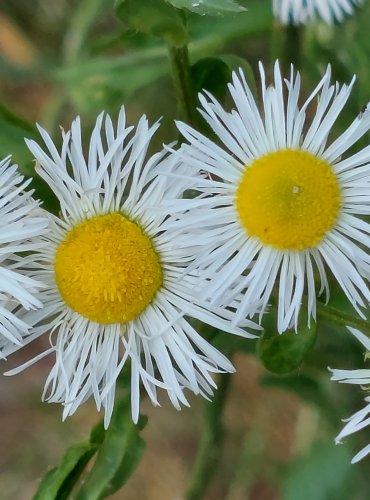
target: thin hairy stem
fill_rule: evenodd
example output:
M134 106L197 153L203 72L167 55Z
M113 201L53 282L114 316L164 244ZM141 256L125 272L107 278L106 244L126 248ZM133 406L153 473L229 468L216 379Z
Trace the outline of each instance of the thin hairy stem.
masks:
M195 125L196 121L196 111L195 96L192 83L191 73L187 46L177 47L173 46L169 46L169 55L171 63L173 83L178 103L180 118L184 120L191 125Z
M339 325L344 326L350 326L356 328L360 330L366 335L370 338L370 323L368 320L359 318L330 306L317 302L317 314L318 318L322 317L330 320Z

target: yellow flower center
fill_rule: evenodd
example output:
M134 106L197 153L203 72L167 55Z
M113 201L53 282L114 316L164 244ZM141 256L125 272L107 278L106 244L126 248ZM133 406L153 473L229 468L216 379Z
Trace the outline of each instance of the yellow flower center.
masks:
M158 256L149 237L144 234L139 226L118 212L92 218L78 224L68 233L57 249L54 263L56 282L60 293L66 304L86 318L103 324L120 323L135 319L152 301L163 280L162 270Z
M334 224L337 218L341 203L340 187L329 163L305 151L287 149L268 154L256 160L246 168L237 190L236 199L236 206L242 223L249 235L257 237L262 243L284 250L300 250L315 246L322 240L326 233Z

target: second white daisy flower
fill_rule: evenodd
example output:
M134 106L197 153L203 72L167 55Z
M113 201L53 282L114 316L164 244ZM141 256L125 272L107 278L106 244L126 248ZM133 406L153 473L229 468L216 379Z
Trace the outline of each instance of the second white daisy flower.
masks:
M261 114L242 72L233 75L233 83L228 86L236 107L230 112L225 111L210 93L200 96L203 109L201 113L220 141L220 146L184 123L177 124L188 144L184 144L177 156L195 173L191 182L202 195L197 199L174 202L170 208L189 211L179 217L183 228L196 228L199 235L196 242L204 248L197 264L209 281L205 284L203 295L214 306L224 306L237 299L238 304L234 309L234 324L259 310L263 314L275 289L278 297L278 328L280 332L297 325L302 300L307 301L309 319L316 314L316 281L320 281L319 293L329 298L328 268L336 279L349 300L358 311L370 301L368 282L370 267L370 225L360 217L370 213L370 145L355 154L344 155L370 128L370 111L366 108L339 138L328 145L329 134L350 95L353 83L341 86L330 84L330 68L306 101L300 106L300 75L292 73L289 80L283 81L276 62L273 85L266 86L265 73L261 64L263 110ZM306 115L313 100L317 100L316 110L309 124ZM199 171L209 172L209 177L199 176Z

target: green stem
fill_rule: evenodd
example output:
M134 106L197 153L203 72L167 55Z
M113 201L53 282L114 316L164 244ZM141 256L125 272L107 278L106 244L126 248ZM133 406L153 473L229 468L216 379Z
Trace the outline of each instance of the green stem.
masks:
M192 473L190 484L186 496L186 500L199 500L204 498L204 494L216 471L218 462L221 455L225 432L222 417L223 412L227 399L228 391L231 381L231 374L223 374L219 376L218 384L218 388L212 402L205 403L204 427L202 436Z
M300 69L301 62L303 39L303 27L289 24L284 29L284 43L282 55L283 63L283 69L286 74L289 74L290 66L292 63L296 69Z
M196 123L196 113L195 96L192 83L190 66L187 46L178 47L172 46L168 47L172 70L172 77L178 103L180 116L180 117L192 126Z
M369 321L354 317L349 314L339 310L331 306L328 306L322 303L317 302L317 316L332 320L335 323L344 326L350 326L356 328L360 330L366 335L370 338L370 325Z
M279 59L283 60L284 58L283 44L284 32L284 28L281 24L276 21L273 26L270 33L270 59L272 66L276 60Z

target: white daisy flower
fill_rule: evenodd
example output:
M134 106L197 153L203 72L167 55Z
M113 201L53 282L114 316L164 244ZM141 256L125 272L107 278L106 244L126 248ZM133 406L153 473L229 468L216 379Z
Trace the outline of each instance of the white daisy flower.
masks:
M39 129L48 151L43 151L35 141L26 141L37 162L36 170L54 191L61 204L61 218L49 214L51 231L45 238L46 246L36 255L37 267L30 265L30 276L36 276L48 286L40 296L44 306L42 311L25 315L37 326L25 342L51 330L52 347L25 365L8 373L13 374L51 352L55 353L56 361L46 382L43 399L64 404L63 419L72 413L92 395L98 409L105 408L105 427L109 424L114 403L116 380L129 357L131 363L131 395L133 420L139 419L140 380L153 403L158 406L157 387L164 388L175 407L180 409L180 403L188 405L183 389L188 388L197 394L210 395L215 385L211 376L212 372L233 371L233 366L225 357L202 338L184 316L186 314L223 330L230 330L229 312L220 309L217 314L207 311L193 299L194 279L183 271L194 258L193 242L161 228L168 214L161 207L163 198L182 196L184 181L169 182L165 176L156 176L157 168L173 170L175 160L160 153L145 161L150 140L159 125L149 127L146 117L141 117L135 132L125 125L125 115L123 107L120 113L116 133L109 116L99 115L91 137L88 158L84 160L79 117L74 121L70 132L63 133L63 143L60 155L45 130ZM249 337L255 336L235 327L232 332ZM257 327L252 322L245 322L243 326Z
M4 352L8 346L22 345L22 337L29 333L29 325L17 316L18 309L22 306L27 310L41 307L41 302L34 296L42 284L24 275L22 268L32 260L32 255L27 256L22 254L39 248L40 244L35 242L34 238L39 236L45 232L48 222L46 218L41 216L41 210L37 201L32 198L33 191L25 191L32 179L25 181L23 176L18 172L17 165L12 165L10 157L0 161L0 358L4 357Z
M233 75L233 83L228 86L236 108L227 113L210 93L199 96L203 107L200 112L219 139L221 147L183 122L177 125L187 142L176 155L184 164L193 170L192 186L202 194L196 199L175 201L168 207L172 212L189 210L179 217L182 230L198 231L196 242L203 247L196 264L207 279L202 295L214 307L226 306L236 299L239 303L235 307L234 324L260 309L260 316L265 311L274 288L278 296L278 331L282 332L291 327L297 327L302 300L307 301L309 319L316 314L316 279L321 281L320 293L324 292L329 300L328 268L356 310L370 302L367 280L370 269L370 225L358 216L370 214L370 145L355 154L343 155L370 129L370 111L367 107L338 138L328 145L329 134L350 95L354 80L348 86L330 85L330 66L315 89L303 105L299 105L300 75L292 70L290 79L283 82L277 62L274 74L274 85L266 85L264 69L260 63L262 85L263 115L259 112L256 102L241 70ZM306 114L310 105L316 99L316 113L310 108L311 121L307 124ZM200 175L198 171L209 172L208 178Z
M357 412L348 419L343 420L346 424L336 438L336 444L341 443L344 438L370 425L370 395L364 399L367 404L363 409ZM370 369L347 370L331 369L332 375L331 380L337 381L343 383L366 386L370 386ZM370 354L370 338L365 335L360 331L353 328L348 328L353 335L363 344L366 350L366 358L368 358ZM353 458L351 463L356 463L370 453L370 443L357 454Z
M343 21L345 15L351 15L354 11L354 7L362 4L364 0L273 0L273 12L275 17L283 24L305 24L314 19L320 18L328 24Z

